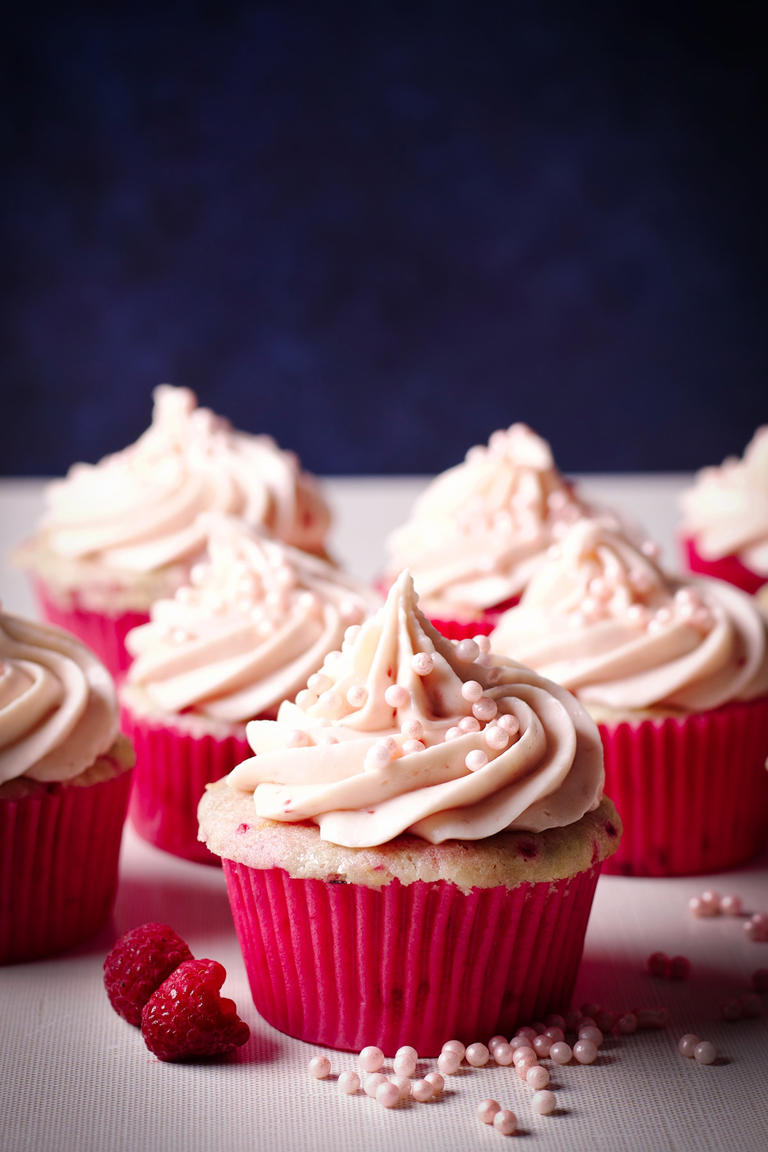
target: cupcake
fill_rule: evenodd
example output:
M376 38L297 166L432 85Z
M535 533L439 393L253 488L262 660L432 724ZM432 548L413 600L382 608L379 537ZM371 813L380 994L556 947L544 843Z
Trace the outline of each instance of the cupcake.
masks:
M620 849L605 866L608 872L652 876L693 874L731 868L749 859L765 845L768 834L768 642L765 619L751 598L721 581L677 578L659 569L653 544L638 549L610 520L588 519L574 525L530 583L519 605L505 613L490 638L494 653L511 653L571 690L597 720L605 750L606 793L615 801L625 826Z
M387 584L406 566L412 573L423 610L444 635L457 639L490 632L503 610L516 602L550 545L583 510L583 506L554 465L549 445L522 423L492 434L487 447L472 447L463 462L436 477L417 500L409 520L388 538Z
M223 859L229 898L256 1008L271 1025L305 1041L355 1051L372 1043L391 1056L403 1044L413 1045L422 1056L436 1055L447 1038L510 1033L520 1023L569 1004L601 860L615 848L621 828L614 807L602 798L602 751L597 729L581 705L565 690L511 660L492 660L473 639L454 643L440 635L419 610L411 576L406 571L394 582L384 606L359 627L348 628L341 650L330 654L294 703L284 702L275 721L253 721L246 732L254 755L206 790L199 809L201 839Z
M104 666L77 640L68 633L0 612L0 911L0 965L54 954L90 938L111 914L116 889L120 843L128 799L133 755L130 743L119 733L117 701L113 684Z
M219 863L198 840L197 805L206 784L223 776L248 754L245 722L256 717L273 717L283 699L292 698L326 655L340 645L347 626L363 619L376 602L370 593L327 562L250 530L238 519L210 515L205 522L209 545L206 559L193 567L190 584L182 586L172 598L154 602L149 622L131 631L126 638L127 651L134 659L122 687L123 724L136 746L137 762L129 812L132 823L142 837L162 849L188 859Z
M758 594L764 607L768 608L768 474L768 424L757 430L741 459L729 458L719 467L706 468L697 473L693 486L682 495L683 526L682 541L690 571L724 580L751 594Z
M232 514L292 546L323 555L330 522L329 510L314 479L301 471L295 455L280 450L271 438L234 431L225 420L198 406L190 390L163 385L155 390L152 424L136 443L94 465L76 464L64 479L52 482L46 489L46 510L39 533L18 551L18 560L32 572L40 609L45 619L75 633L102 658L115 677L122 675L129 661L124 644L126 632L147 620L149 607L156 599L169 596L188 579L189 571L205 549L205 535L200 516L210 511Z

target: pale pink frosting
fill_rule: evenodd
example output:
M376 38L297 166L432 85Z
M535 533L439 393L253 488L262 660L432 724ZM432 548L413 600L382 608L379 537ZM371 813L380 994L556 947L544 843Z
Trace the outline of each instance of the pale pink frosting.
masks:
M118 707L113 683L106 669L86 647L68 633L52 627L31 622L6 613L0 613L0 784L22 776L43 782L73 779L111 748L118 734Z
M768 577L768 424L758 429L746 449L742 459L729 458L719 467L709 467L697 472L693 487L682 494L683 531L694 540L698 552L704 559L713 560L734 555L748 568L759 575Z
M129 672L126 698L129 702L130 686L139 686L156 709L168 712L190 711L221 722L240 723L275 709L283 699L295 695L328 652L338 647L348 626L359 621L380 602L368 590L325 561L249 530L240 520L210 515L203 523L209 543L206 559L192 568L191 583L178 590L173 598L156 601L151 607L150 622L130 631L125 643L134 660Z
M417 501L408 522L390 536L388 570L391 577L407 566L411 571L425 611L432 614L471 619L486 609L520 595L547 548L584 509L556 468L548 444L522 423L493 433L487 446L472 447L462 463L435 477Z
M196 397L190 390L163 385L154 390L153 423L136 443L92 465L76 464L63 480L51 482L46 491L47 509L42 528L47 545L55 554L70 560L94 560L117 572L150 573L171 565L187 564L202 552L206 539L200 516L210 511L236 515L292 545L321 553L330 523L329 511L315 480L301 471L295 455L280 450L271 438L240 433L208 409L197 407Z
M315 821L324 840L350 847L380 845L406 831L435 844L449 839L478 840L506 829L540 830L572 824L599 803L603 784L602 750L596 726L573 696L529 669L506 659L493 662L473 640L456 645L439 634L419 609L410 573L405 572L394 582L384 606L359 627L348 630L340 651L328 655L320 672L294 702L282 704L276 721L253 721L246 730L254 754L227 777L230 787L252 792L257 815L279 821Z
M511 654L564 685L586 702L620 710L665 708L696 712L713 708L731 700L752 698L768 694L768 642L766 620L750 597L719 580L679 579L664 572L657 563L658 549L652 544L637 546L610 519L583 519L551 550L546 562L531 581L519 605L505 612L491 636L493 652Z

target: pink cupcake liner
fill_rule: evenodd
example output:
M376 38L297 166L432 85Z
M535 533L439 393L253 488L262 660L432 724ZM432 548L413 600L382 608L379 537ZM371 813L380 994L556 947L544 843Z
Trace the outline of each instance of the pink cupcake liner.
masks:
M69 606L62 605L48 590L42 581L36 579L34 587L39 610L45 620L74 634L99 657L116 680L121 680L133 660L125 648L125 637L131 629L149 621L149 613L130 611L114 614L100 613L83 608L76 595L72 597Z
M694 573L723 580L739 588L752 596L768 582L768 577L760 575L747 568L734 554L717 559L706 559L699 553L693 538L683 538L682 542L688 567Z
M260 870L226 859L223 863L231 907L255 1005L265 1020L284 1033L314 1044L352 1051L374 1044L391 1057L401 1045L413 1045L422 1056L437 1056L447 1038L459 1038L466 1043L498 1033L511 1034L517 1026L568 1007L575 982L600 864L564 880L473 890L467 894L448 882L402 884L396 880L380 889L351 884L291 878L283 868Z
M617 852L603 864L605 873L645 876L689 875L735 868L764 848L768 837L768 771L764 768L768 749L768 697L753 701L731 703L719 709L687 717L619 723L613 726L599 725L605 753L605 791L619 810L625 828Z
M207 784L226 776L236 765L252 754L246 739L233 734L220 739L209 734L197 735L139 717L124 708L122 718L123 731L133 740L136 756L133 788L130 796L129 815L132 825L143 839L169 853L189 860L219 866L219 858L198 840L197 806Z
M88 786L53 784L18 799L0 799L0 964L15 963L58 953L93 936L106 922L112 910L117 886L119 852L131 781L131 771L123 771L110 778Z

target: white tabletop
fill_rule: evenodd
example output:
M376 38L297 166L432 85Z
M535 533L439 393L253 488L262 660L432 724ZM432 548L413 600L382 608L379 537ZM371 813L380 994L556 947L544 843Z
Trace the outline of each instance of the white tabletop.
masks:
M599 882L574 1002L596 1001L613 1010L667 1005L670 1027L606 1042L595 1066L567 1066L556 1073L558 1111L549 1118L532 1114L529 1089L507 1068L487 1067L450 1078L443 1100L386 1111L363 1095L341 1097L333 1081L312 1081L305 1070L314 1048L279 1034L260 1019L251 1003L220 871L167 856L140 841L129 827L124 838L119 889L113 922L90 944L59 958L0 969L0 1148L8 1152L131 1152L135 1149L193 1152L311 1149L358 1152L388 1147L408 1150L489 1149L506 1139L474 1118L476 1102L488 1095L516 1111L526 1147L545 1150L746 1151L768 1148L768 996L760 1018L729 1023L720 1016L721 1002L747 991L752 971L768 967L768 944L748 942L736 917L696 920L687 911L688 899L708 888L741 894L746 909L768 911L768 854L751 867L715 876L651 881L605 876ZM167 921L186 938L194 954L220 960L229 972L224 992L233 998L252 1030L252 1038L232 1063L192 1066L160 1063L146 1050L139 1033L111 1012L101 982L101 963L115 936L148 919ZM327 482L337 513L335 553L358 577L371 578L382 568L384 534L403 520L423 479L342 479ZM645 525L673 566L677 495L688 477L582 477L583 490ZM30 614L33 606L23 576L8 567L7 553L37 519L42 503L38 481L0 481L0 594L7 610ZM654 950L687 955L693 968L689 981L674 983L648 977L645 959ZM720 1055L717 1064L703 1067L676 1054L677 1039L689 1030L714 1042ZM355 1065L352 1055L328 1052L334 1073Z

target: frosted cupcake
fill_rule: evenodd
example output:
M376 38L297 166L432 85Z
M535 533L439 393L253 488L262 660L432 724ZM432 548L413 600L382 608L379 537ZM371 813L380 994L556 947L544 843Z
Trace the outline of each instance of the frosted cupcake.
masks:
M117 702L113 684L105 668L78 640L63 631L0 612L0 905L0 965L55 954L92 936L110 916L116 890L119 850L128 797L133 756L129 742L119 732Z
M254 756L207 790L199 809L201 838L223 859L230 901L256 1007L278 1029L307 1041L354 1051L373 1043L389 1054L409 1043L425 1056L437 1054L446 1038L511 1033L518 1022L564 1008L570 1000L601 860L616 847L621 826L610 801L601 801L603 778L600 737L588 714L569 693L511 660L492 663L474 640L453 643L440 635L418 609L411 576L406 571L392 586L385 605L359 627L348 630L340 651L329 655L294 703L283 703L276 721L254 721L247 729Z
M444 634L457 639L489 632L504 609L515 604L549 547L584 508L555 466L548 444L520 422L492 435L487 446L472 447L463 462L435 478L416 502L409 520L388 539L387 583L406 567L411 570L422 608Z
M511 653L574 692L598 722L605 749L606 790L620 810L625 830L620 849L607 864L606 871L655 876L706 872L735 867L764 847L768 833L768 642L765 619L751 598L721 581L675 578L659 569L653 544L638 548L608 520L584 520L572 528L530 583L519 605L505 614L490 637L494 652Z
M123 724L136 746L137 762L129 816L140 835L162 849L190 859L218 863L198 840L197 805L206 784L228 773L248 752L245 724L256 716L274 716L280 703L300 690L328 652L338 648L347 626L361 620L379 602L366 590L327 562L248 530L241 520L210 516L205 523L209 546L206 560L192 568L191 583L152 605L149 622L129 632L125 645L134 659L122 688Z
M681 500L683 515L682 536L688 565L692 571L725 580L751 594L758 594L764 607L768 608L768 457L768 424L757 430L742 459L730 458L719 467L706 468L697 473L693 487L684 493Z
M130 629L145 621L154 600L170 595L187 580L192 565L199 560L206 543L201 517L211 511L234 515L290 545L314 553L323 554L331 516L316 481L300 469L295 455L280 450L273 440L236 431L223 419L198 406L191 390L163 385L155 390L152 424L136 443L94 465L75 464L64 479L52 482L46 489L46 511L39 533L19 551L19 559L34 575L40 608L45 618L81 637L104 661L115 676L121 675L128 663L123 640Z

